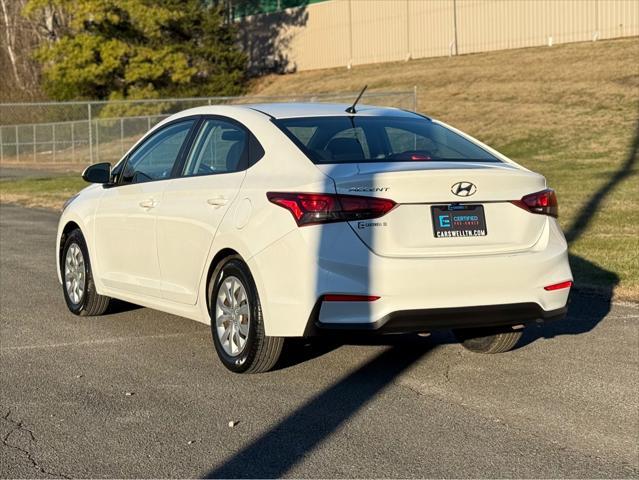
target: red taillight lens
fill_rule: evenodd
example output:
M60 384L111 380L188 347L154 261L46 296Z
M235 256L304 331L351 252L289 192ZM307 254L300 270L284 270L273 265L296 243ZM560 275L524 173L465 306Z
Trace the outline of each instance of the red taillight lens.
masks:
M558 215L558 203L555 191L551 189L548 189L541 191L524 196L521 200L517 200L510 202L517 206L533 213L548 215L556 218Z
M551 291L563 289L572 287L573 283L572 281L565 281L563 282L546 286L543 288L547 291Z
M267 192L267 198L273 203L289 210L299 226L345 221L363 220L381 217L394 208L396 204L392 200L362 196L331 194L307 193Z

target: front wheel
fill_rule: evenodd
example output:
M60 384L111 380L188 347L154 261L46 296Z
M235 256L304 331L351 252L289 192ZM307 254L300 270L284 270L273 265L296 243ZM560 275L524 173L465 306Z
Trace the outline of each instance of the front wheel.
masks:
M509 327L504 328L475 328L454 330L454 334L466 349L476 353L492 354L497 353L502 353L510 350L515 347L522 335L522 330L513 330Z
M259 298L255 284L248 268L238 255L227 258L217 271L209 289L209 308L214 346L220 359L226 368L236 373L256 373L265 372L273 368L280 356L283 344L283 338L266 336Z
M97 293L94 283L88 251L85 240L80 230L76 228L66 238L62 252L61 261L61 269L63 285L63 292L66 303L71 312L80 316L95 316L103 314L109 306L110 298Z

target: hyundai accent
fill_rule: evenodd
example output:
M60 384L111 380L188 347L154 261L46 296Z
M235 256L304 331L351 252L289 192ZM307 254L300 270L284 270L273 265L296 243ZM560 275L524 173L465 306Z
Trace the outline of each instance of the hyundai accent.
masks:
M422 333L451 328L467 349L488 354L512 350L528 323L564 318L572 279L565 240L557 221L557 198L544 177L521 166L491 148L442 122L401 109L360 106L292 103L257 105L200 107L175 114L156 125L113 167L106 163L91 165L82 175L91 184L64 205L57 234L56 264L68 310L81 316L105 314L112 297L210 324L214 346L222 363L233 372L264 372L276 366L285 338L327 334Z

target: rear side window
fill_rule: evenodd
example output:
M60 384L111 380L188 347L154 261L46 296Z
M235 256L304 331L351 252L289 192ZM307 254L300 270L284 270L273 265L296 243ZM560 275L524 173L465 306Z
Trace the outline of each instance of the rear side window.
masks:
M314 163L321 164L364 162L437 161L466 161L497 162L501 161L479 146L454 132L425 118L419 117L374 117L341 116L337 117L318 117L281 119L273 122L305 152Z
M190 176L236 172L247 168L248 158L248 133L243 129L229 122L217 119L209 119L204 122L195 140L194 145L185 165L183 176Z

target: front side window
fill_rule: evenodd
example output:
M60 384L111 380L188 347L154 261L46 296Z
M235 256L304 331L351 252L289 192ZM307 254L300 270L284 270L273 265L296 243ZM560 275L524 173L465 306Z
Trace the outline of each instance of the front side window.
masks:
M206 119L202 125L186 162L184 169L183 176L190 176L236 172L247 168L248 158L248 133L240 127L232 123L218 119Z
M368 162L433 161L466 161L499 162L500 160L473 142L443 126L421 117L395 117L337 116L282 119L273 122L294 141L315 164L324 164Z
M129 157L123 170L122 179L122 184L138 183L169 178L181 148L195 120L186 120L168 126L155 133L139 146Z

